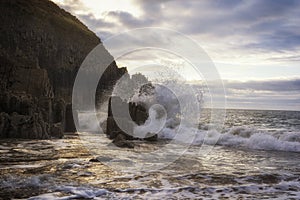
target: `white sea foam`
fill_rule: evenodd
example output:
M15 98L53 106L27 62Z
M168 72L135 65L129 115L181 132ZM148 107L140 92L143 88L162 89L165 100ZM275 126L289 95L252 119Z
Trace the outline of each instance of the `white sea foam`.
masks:
M282 181L277 184L272 185L264 184L260 185L254 184L248 184L236 186L209 186L201 188L189 186L183 187L164 187L159 189L155 188L139 188L117 189L110 191L103 189L83 187L65 186L59 187L54 193L48 193L29 198L31 200L44 200L57 199L62 200L83 198L90 199L141 199L139 198L148 199L156 199L175 198L180 199L185 198L192 199L197 198L200 196L205 196L206 198L213 199L225 198L234 199L242 194L243 198L256 198L263 197L267 199L285 199L293 197L297 199L300 195L299 191L300 187L299 183L292 181ZM61 192L65 193L63 196Z
M48 193L33 197L29 198L29 200L50 200L55 199L60 200L79 199L94 199L101 196L105 195L109 193L107 190L103 189L98 189L82 187L66 186L61 186L56 189L57 191L52 193ZM69 195L62 196L61 192L68 193Z
M205 144L212 145L216 143L213 141L217 141L217 145L236 147L240 147L252 149L267 150L283 151L300 152L300 141L299 143L300 132L287 133L283 133L278 137L276 133L272 134L268 132L264 132L256 130L252 128L236 127L224 133L221 133L215 130L197 130L195 135L188 133L195 133L195 129L188 129L186 128L185 132L178 133L176 129L164 128L159 134L159 138L164 139L180 139L179 142L185 142L187 137L193 137L195 138L192 145L198 145ZM186 137L174 137L177 134L184 134Z
M167 117L163 126L161 128L161 120L154 118L156 110L150 111L151 126L149 120L145 124L136 128L137 131L145 133L150 132L150 133L157 132L159 139L173 139L179 142L185 142L193 140L192 144L197 145L205 144L212 145L219 145L235 147L240 147L252 149L267 150L283 151L300 152L300 132L286 132L278 131L269 132L266 130L259 130L252 127L240 126L233 127L221 133L209 127L208 130L200 130L193 124L200 122L193 111L198 109L191 109L191 97L196 94L191 92L188 88L182 86L177 83L172 82L171 84L167 84L168 87L156 85L154 94L148 96L146 95L139 95L137 94L133 96L132 100L136 102L142 102L149 107L154 104L159 104L164 107ZM185 112L189 114L190 118L180 115ZM155 129L153 126L157 125L159 123L159 128ZM159 132L155 131L159 129Z

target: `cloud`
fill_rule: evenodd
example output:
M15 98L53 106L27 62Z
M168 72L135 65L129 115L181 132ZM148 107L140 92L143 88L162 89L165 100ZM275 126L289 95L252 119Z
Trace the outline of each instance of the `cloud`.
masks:
M244 90L263 91L282 92L288 91L293 92L291 91L296 91L300 92L300 78L296 78L292 79L279 79L255 81L248 81L244 82L238 81L224 81L226 89Z
M216 102L213 103L217 105L222 105L220 97L224 95L224 89L225 89L226 100L227 104L227 108L240 108L263 109L292 110L300 110L300 77L296 78L277 78L266 80L239 81L226 80L222 82L224 82L224 88L215 88L216 86L212 83L208 86L201 86L208 89L204 89L205 105L210 108L211 98L214 95ZM210 92L214 91L217 93L211 94ZM195 86L200 87L199 83Z
M244 82L238 81L224 81L226 91L228 106L237 108L238 107L244 107L260 109L277 109L296 110L300 110L300 78L294 78L292 79L275 79L255 81L248 81Z
M131 14L127 12L123 11L111 11L109 12L108 12L107 16L115 18L124 26L127 28L135 28L140 27L151 26L154 24L154 20L152 19L139 18L135 17Z
M73 14L75 14L75 12L79 11L83 11L88 12L88 8L86 7L85 6L83 2L81 1L83 0L62 0L64 1L58 0L51 0L57 4L62 8Z
M134 28L139 28L151 26L160 26L174 29L197 38L204 43L218 43L221 49L230 49L234 51L238 50L247 52L252 51L265 51L269 52L290 51L300 48L300 35L299 31L300 27L300 1L294 0L253 0L249 1L241 0L192 1L170 0L155 0L155 2L146 0L133 0L133 4L140 9L142 14L139 17L125 10L108 10L106 15L96 17L87 10L82 0L64 0L61 6L72 13L82 12L77 16L93 30L99 31L99 28L109 28L117 32ZM109 21L108 18L114 18L114 21Z
M102 19L96 19L94 15L90 13L88 14L78 14L77 17L82 21L84 21L87 26L97 30L99 29L103 29L108 28L114 26L114 23L106 21Z
M91 9L84 0L52 0L64 9L75 15L103 40L127 30L152 26L173 29L191 37L199 43L214 61L217 61L220 74L232 74L237 79L242 79L246 76L256 77L263 77L291 75L300 76L298 68L300 60L300 0L295 0L205 0L191 0L187 1L177 0L128 0L127 4L132 4L131 9L127 9L120 5L115 7L109 6L110 1L101 1L101 11L106 10L102 13L95 12L96 9ZM288 78L284 79L271 79L259 81L225 81L228 104L232 107L237 107L241 105L264 108L271 107L300 110L300 78ZM140 46L157 46L164 44L176 45L179 41L171 37L162 37L153 33L153 37L145 41L143 35L126 38L125 44ZM149 58L159 58L160 54L148 53L146 58L137 53L132 57L136 63L144 63ZM116 41L114 49L127 47L120 41ZM138 12L133 11L138 8Z

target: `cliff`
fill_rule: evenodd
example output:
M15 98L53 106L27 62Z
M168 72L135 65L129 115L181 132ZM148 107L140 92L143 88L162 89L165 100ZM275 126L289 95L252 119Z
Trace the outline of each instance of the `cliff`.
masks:
M62 131L74 131L73 124L65 124L72 118L70 106L72 94L72 89L76 74L82 62L89 52L102 41L74 16L60 8L52 2L47 0L1 0L0 3L0 42L0 92L0 137L41 138L48 138L52 136L61 136ZM111 86L108 83L112 84L127 71L124 69L119 69L114 61L108 68L105 73L99 84L99 90L105 89ZM105 49L107 56L111 56Z

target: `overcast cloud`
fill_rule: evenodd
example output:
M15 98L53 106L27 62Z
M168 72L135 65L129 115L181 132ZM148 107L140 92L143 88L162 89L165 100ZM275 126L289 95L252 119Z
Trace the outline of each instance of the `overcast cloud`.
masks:
M226 86L229 104L233 105L238 102L247 102L266 105L268 104L279 109L283 107L300 110L299 99L300 75L300 1L296 0L203 0L190 0L186 1L178 0L126 0L130 7L118 6L118 1L72 0L53 0L63 8L75 15L82 21L103 40L111 36L130 29L146 27L161 27L173 29L191 37L205 50L215 63L223 79ZM166 40L161 41L156 37L149 41L143 41L143 37L127 38L134 43L157 44ZM136 64L142 63L144 56L139 55L135 58ZM102 9L115 2L115 7L109 7L99 13L96 8ZM96 3L92 6L87 5L87 1Z

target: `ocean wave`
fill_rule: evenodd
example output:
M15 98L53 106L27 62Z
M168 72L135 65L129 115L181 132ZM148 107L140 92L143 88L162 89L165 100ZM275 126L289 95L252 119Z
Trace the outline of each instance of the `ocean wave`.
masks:
M233 119L230 119L232 123L231 127L221 131L214 130L215 125L208 122L202 124L204 129L199 128L197 124L199 124L198 114L202 112L201 107L201 100L193 105L195 93L186 86L188 85L171 82L165 85L166 87L158 85L155 86L155 90L154 94L141 96L136 94L132 99L132 101L145 103L148 108L152 108L158 104L163 108L164 117L160 117L159 109L149 109L149 117L145 124L135 128L135 134L144 136L148 133L157 133L160 139L167 139L175 140L179 142L188 143L195 145L207 144L208 145L217 145L234 147L251 149L296 152L300 152L300 132L294 131L293 133L291 129L282 129L281 125L284 124L272 125L272 131L264 130L260 128L267 128L263 126L263 124L269 122L275 123L277 117L273 116L270 118L266 115L261 123L262 127L258 127L256 128L248 126L239 126L240 121L246 122L253 120L253 116L248 117L246 113L242 114L238 112L234 115ZM276 127L281 129L275 132ZM240 120L234 120L240 117Z
M285 151L296 152L300 152L300 132L290 132L282 133L278 134L277 132L273 133L264 131L257 130L253 128L243 127L234 127L223 133L221 133L215 130L198 130L185 128L185 130L179 133L177 129L164 128L159 134L159 138L164 139L175 139L179 142L185 142L188 137L194 137L192 145L199 145L203 144L212 145L218 145L243 148L263 150ZM176 134L182 134L182 136L176 136Z

